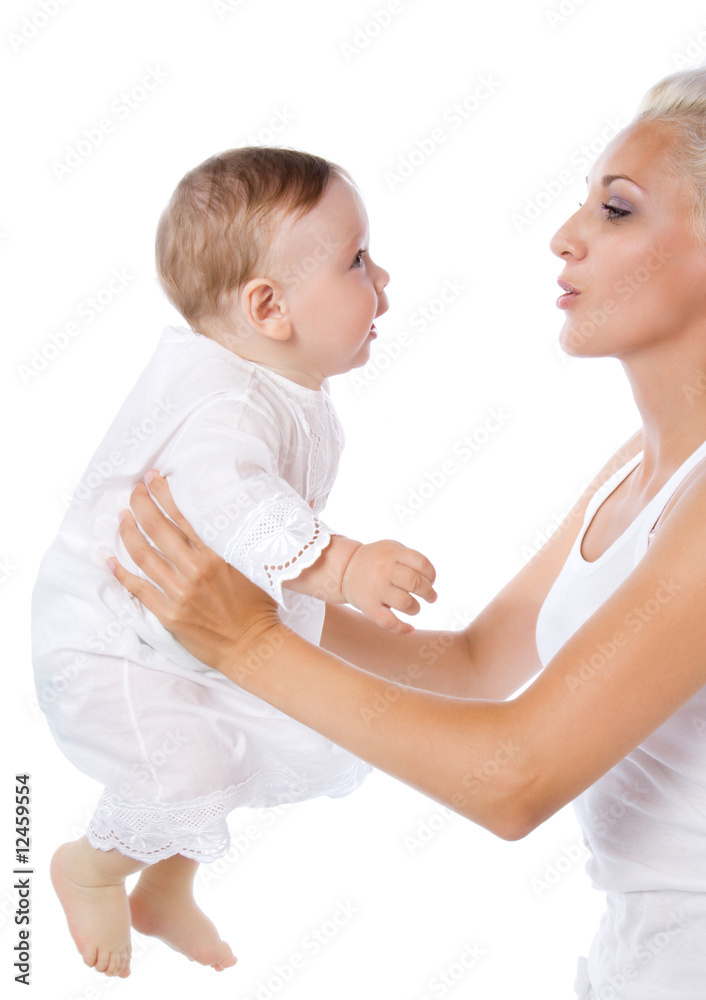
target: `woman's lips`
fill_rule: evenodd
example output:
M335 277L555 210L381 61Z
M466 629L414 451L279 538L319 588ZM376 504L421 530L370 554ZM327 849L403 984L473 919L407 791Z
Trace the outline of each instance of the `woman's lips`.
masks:
M565 309L569 307L581 293L575 289L572 285L560 278L557 282L564 292L557 300L556 304L558 308Z

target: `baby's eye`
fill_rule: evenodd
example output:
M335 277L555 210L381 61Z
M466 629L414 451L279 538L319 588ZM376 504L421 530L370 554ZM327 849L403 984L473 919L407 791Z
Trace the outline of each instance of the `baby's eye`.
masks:
M356 268L362 267L364 263L363 256L366 252L365 250L359 250L356 254L354 258L351 266Z

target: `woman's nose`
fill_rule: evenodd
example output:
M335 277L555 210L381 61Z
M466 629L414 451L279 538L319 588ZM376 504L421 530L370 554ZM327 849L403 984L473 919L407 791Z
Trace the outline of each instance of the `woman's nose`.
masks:
M567 253L577 258L583 257L585 250L585 242L581 236L578 216L581 211L582 206L559 228L550 241L550 249L557 257L562 257Z

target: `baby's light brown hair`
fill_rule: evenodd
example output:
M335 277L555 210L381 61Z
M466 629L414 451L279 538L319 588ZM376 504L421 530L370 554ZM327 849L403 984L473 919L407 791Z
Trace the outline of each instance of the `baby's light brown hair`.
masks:
M318 156L300 151L273 147L243 147L226 151L208 159L187 173L178 184L158 223L156 238L156 264L158 277L166 296L192 327L198 331L199 320L220 315L229 294L240 289L264 262L278 221L287 216L301 217L318 203L331 179L337 176L352 180L341 167Z

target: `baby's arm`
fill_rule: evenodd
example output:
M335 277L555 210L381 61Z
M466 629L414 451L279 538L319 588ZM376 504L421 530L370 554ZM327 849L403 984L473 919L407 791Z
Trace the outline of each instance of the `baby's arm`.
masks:
M434 566L422 554L395 541L385 540L364 544L339 535L332 535L330 542L316 561L296 578L283 583L283 588L313 596L333 604L350 604L357 608L382 627L399 634L412 633L413 627L397 618L392 612L392 608L407 614L416 614L421 609L413 593L429 602L435 601L437 596L432 586L435 578Z

